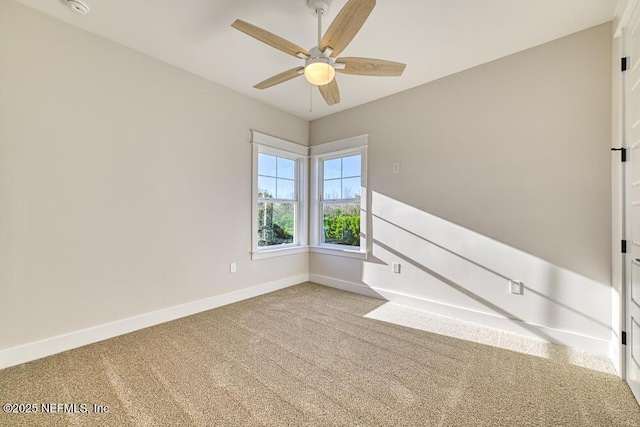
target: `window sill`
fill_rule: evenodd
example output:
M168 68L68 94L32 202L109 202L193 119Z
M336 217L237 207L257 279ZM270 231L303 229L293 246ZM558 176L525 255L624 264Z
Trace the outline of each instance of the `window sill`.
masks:
M308 248L310 252L315 253L335 256L339 256L358 259L365 260L367 259L367 252L359 250L354 250L336 247L316 246L312 246Z
M289 246L291 247L266 249L257 251L251 253L251 260L257 260L266 259L275 257L292 255L296 254L305 253L309 252L309 246Z

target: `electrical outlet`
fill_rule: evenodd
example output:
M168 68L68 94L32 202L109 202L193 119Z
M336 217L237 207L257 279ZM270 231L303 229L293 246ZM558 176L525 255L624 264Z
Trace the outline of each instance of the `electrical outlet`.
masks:
M235 262L230 264L230 271L231 273L235 273L237 270L237 265Z
M524 286L522 282L513 280L509 280L509 291L511 294L522 295L523 295Z
M392 269L393 273L401 274L401 264L397 262L393 262L392 265Z
M395 173L400 173L400 162L396 161L392 163L392 172Z

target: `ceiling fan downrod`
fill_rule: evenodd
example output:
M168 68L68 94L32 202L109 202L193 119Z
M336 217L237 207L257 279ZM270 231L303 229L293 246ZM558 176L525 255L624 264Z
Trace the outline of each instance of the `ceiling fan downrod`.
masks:
M324 13L324 9L317 9L316 11L318 22L318 39L317 37L318 42L318 46L320 46L321 41L322 37L322 17Z
M319 47L322 37L322 16L328 12L331 5L332 0L307 0L307 4L312 14L318 18L318 45Z

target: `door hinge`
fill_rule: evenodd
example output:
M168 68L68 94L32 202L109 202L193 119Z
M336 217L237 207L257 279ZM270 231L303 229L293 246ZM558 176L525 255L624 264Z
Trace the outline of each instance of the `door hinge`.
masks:
M611 151L620 151L621 153L621 162L625 162L627 161L627 157L626 152L627 154L627 149L625 148L611 148Z
M621 60L621 71L623 72L627 70L627 57L622 57Z
M621 243L621 252L626 254L627 252L627 240L622 240Z
M621 336L622 345L627 345L627 339L626 332L624 331L622 331Z

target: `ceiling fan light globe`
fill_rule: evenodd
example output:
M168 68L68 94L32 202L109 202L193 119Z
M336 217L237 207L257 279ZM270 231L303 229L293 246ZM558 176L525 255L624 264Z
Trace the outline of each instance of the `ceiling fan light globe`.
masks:
M306 65L304 72L305 77L308 82L314 85L319 86L323 86L329 83L334 79L335 75L335 71L334 67L330 64L325 62L313 62Z

